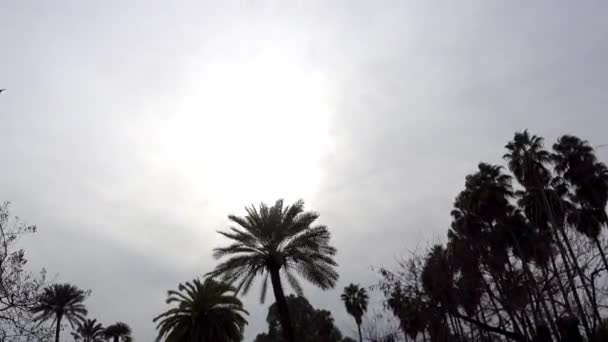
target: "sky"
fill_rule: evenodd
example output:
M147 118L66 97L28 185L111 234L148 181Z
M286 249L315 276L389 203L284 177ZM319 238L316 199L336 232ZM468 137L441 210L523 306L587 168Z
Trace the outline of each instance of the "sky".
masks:
M595 145L608 144L608 20L607 1L259 1L103 1L0 1L0 88L8 89L0 95L2 166L0 170L0 201L11 201L12 212L40 230L35 236L22 240L33 272L45 266L54 281L69 282L93 291L87 302L90 314L107 324L122 320L132 326L136 341L152 341L156 336L152 318L165 309L166 291L213 269L212 249L227 243L215 232L228 226L227 214L244 214L244 206L265 201L305 199L307 209L320 212L319 222L329 226L338 255L340 279L335 289L326 292L305 285L305 294L315 307L331 310L340 330L354 336L354 322L346 313L338 295L351 281L368 287L379 280L372 267L391 266L409 251L445 238L452 201L480 160L500 164L504 146L515 131L527 129L546 138L549 145L561 134L576 134ZM260 306L257 286L242 300L250 314L246 342L265 329L268 302ZM597 150L601 159L608 160L608 148ZM382 304L376 295L371 306Z

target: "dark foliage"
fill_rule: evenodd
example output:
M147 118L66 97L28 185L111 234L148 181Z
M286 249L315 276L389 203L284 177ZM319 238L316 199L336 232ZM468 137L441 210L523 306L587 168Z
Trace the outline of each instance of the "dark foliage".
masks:
M293 327L297 342L338 342L343 341L341 332L335 327L333 319L329 311L315 309L304 297L300 296L288 295L286 299L288 307L292 316ZM268 333L259 334L254 341L257 342L284 342L285 340L282 331L281 321L279 317L279 311L278 306L275 302L269 309L267 320L269 327Z
M543 139L526 131L516 134L506 146L505 159L509 168L481 163L476 172L466 177L464 189L455 199L447 245L436 244L423 255L415 255L400 264L396 270L380 269L382 280L379 284L385 295L386 305L400 321L403 334L412 340L421 339L433 341L484 341L503 340L528 341L592 341L600 339L606 330L601 318L608 296L608 263L605 256L608 194L608 168L598 160L589 144L573 136L560 137L551 152L544 149Z
M234 294L234 288L226 284L208 278L203 282L198 279L178 285L178 291L169 290L166 304L177 305L153 319L158 323L157 327L158 333L157 341L176 342L237 342L242 340L244 327L247 323L243 315L248 313L243 309L241 301Z

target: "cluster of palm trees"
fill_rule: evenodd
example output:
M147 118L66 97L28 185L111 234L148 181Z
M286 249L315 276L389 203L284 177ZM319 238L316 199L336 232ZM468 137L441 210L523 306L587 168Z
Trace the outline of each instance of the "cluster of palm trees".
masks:
M515 134L513 140L506 145L507 152L504 156L510 175L502 166L480 163L477 172L466 177L465 188L456 198L446 245L436 244L423 256L415 255L401 264L396 271L380 269L383 280L380 286L387 298L387 305L399 319L405 338L414 341L418 338L434 341L489 341L506 339L520 341L606 341L606 299L608 295L608 264L605 253L606 243L608 188L608 168L597 159L589 143L571 135L560 137L550 151L544 148L542 138L523 131Z
M245 217L230 215L229 219L235 226L219 233L232 241L230 245L214 249L214 256L218 259L226 258L215 269L207 274L204 280L196 279L190 283L180 284L177 291L169 291L167 303L174 306L155 318L158 332L157 341L177 342L184 341L211 342L233 342L242 340L246 313L236 294L247 294L257 276L263 277L259 301L264 302L269 280L272 287L279 314L282 335L285 342L296 342L290 313L287 306L283 282L284 278L298 295L303 294L297 274L323 290L333 288L338 280L337 265L333 258L337 250L330 244L330 234L326 226L314 224L319 216L316 212L304 211L304 203L300 200L291 205L284 206L283 201L279 199L272 207L262 203L258 209L254 206L247 207Z
M34 320L42 322L52 321L55 326L55 342L59 342L62 325L63 322L68 322L74 331L72 334L75 340L85 342L100 342L108 340L115 342L129 342L132 340L131 335L131 329L127 324L120 322L104 327L94 319L88 319L86 316L88 313L84 303L88 293L71 284L54 284L44 288L36 303L31 310L35 315Z

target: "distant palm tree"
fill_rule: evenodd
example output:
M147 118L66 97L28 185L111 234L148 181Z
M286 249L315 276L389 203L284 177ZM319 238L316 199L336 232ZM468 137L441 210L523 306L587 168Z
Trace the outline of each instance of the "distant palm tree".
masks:
M369 299L365 289L360 287L355 284L351 284L343 289L345 291L341 294L341 298L345 305L347 311L350 315L354 317L356 323L358 328L359 338L360 342L362 342L362 335L361 331L362 317L367 310L368 300Z
M334 287L339 275L335 269L337 265L333 258L336 252L335 248L329 244L330 234L326 226L320 225L312 226L319 216L316 212L304 212L304 203L300 200L290 206L283 207L283 200L278 200L272 208L262 203L258 210L253 206L246 208L247 213L245 217L230 215L228 218L239 226L230 228L228 232L219 233L234 241L230 246L214 249L214 257L219 258L230 255L230 258L218 265L214 271L210 272L210 276L221 276L223 280L232 283L238 280L237 291L248 292L256 276L265 274L260 301L264 302L268 278L270 277L281 320L282 329L287 342L294 342L293 329L281 281L280 272L282 270L292 288L300 295L302 291L300 284L292 272L295 271L307 280L324 290Z
M84 291L71 284L54 284L46 287L36 303L31 310L36 315L33 320L40 321L46 321L52 319L56 325L55 336L55 341L59 342L62 319L66 319L72 327L83 321L87 311L83 303L87 296Z
M237 342L242 340L244 327L247 323L243 315L248 313L243 309L241 301L234 294L235 289L229 285L207 278L203 283L198 279L178 285L178 291L169 291L166 303L170 304L174 303L178 305L154 318L153 322L158 322L157 329L159 333L156 341L160 342L164 337L167 342L193 341L200 342Z
M103 342L105 337L105 332L102 324L98 322L94 319L88 319L81 323L80 323L74 334L76 338L80 339L84 342Z
M106 339L111 339L115 342L132 342L131 329L126 323L121 322L117 322L117 323L110 325L105 328L105 332L104 334Z

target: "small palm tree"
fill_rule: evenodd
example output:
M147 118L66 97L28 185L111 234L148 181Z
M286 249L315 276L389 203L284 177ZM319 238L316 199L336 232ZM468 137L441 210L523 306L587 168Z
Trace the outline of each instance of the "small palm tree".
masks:
M178 291L169 290L167 304L176 303L177 307L171 309L154 318L153 322L158 322L157 329L159 333L156 341L160 342L164 337L167 342L193 341L200 342L237 342L242 340L244 327L247 323L243 315L248 313L243 309L241 301L234 294L235 289L229 285L207 278L203 283L198 279L178 285Z
M86 298L86 293L82 290L71 284L54 284L44 289L37 302L31 310L36 315L33 320L40 321L47 321L52 319L56 325L55 336L55 341L59 342L62 319L66 319L72 327L83 321L87 311L83 303Z
M105 328L105 332L104 334L106 339L111 339L115 342L128 342L132 341L131 328L125 323L121 322L117 322L117 323L110 325Z
M75 338L80 339L84 342L103 342L105 337L105 331L101 323L96 320L87 319L79 325L74 335Z
M282 328L286 342L294 342L293 329L280 275L281 270L286 277L288 282L298 295L302 294L301 287L292 270L323 290L333 288L339 276L335 269L337 265L333 258L337 250L329 244L330 234L326 226L320 225L313 226L319 215L313 212L305 212L303 200L298 201L291 206L283 207L283 200L278 200L272 208L262 203L258 210L253 206L246 208L247 214L244 218L232 215L227 218L240 227L231 227L230 231L219 233L235 242L229 246L215 249L213 255L218 258L230 255L229 259L219 264L214 271L210 272L210 276L221 276L224 281L231 283L238 281L237 290L247 293L256 277L264 274L260 301L264 301L269 275L280 315Z
M341 294L341 298L345 305L347 312L354 318L357 325L359 336L360 342L363 342L362 337L361 328L362 318L364 314L367 310L368 300L369 299L365 289L361 288L357 285L351 283L350 285L344 288L344 292Z

